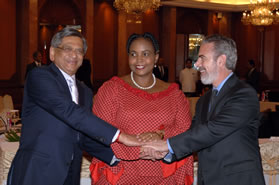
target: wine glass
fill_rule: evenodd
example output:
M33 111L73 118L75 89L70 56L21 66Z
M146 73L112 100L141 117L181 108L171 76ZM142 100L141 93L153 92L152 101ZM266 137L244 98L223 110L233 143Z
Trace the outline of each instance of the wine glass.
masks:
M10 110L11 118L11 120L14 126L20 119L19 116L19 110Z

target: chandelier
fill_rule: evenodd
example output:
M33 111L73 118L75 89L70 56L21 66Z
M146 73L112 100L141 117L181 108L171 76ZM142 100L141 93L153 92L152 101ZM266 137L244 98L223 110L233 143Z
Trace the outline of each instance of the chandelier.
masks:
M114 6L117 10L126 12L128 14L134 14L138 15L143 13L147 11L148 10L156 10L159 8L160 4L160 0L115 0L114 2Z
M253 1L255 0L250 0L250 4L249 7L250 11L244 11L241 20L244 25L250 25L250 24L258 26L267 26L273 24L275 24L279 22L279 12L275 5L275 0L259 0Z

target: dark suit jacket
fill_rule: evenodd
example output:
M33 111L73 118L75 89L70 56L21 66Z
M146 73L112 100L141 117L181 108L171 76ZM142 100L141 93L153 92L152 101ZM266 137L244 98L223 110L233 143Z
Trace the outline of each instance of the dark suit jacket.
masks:
M37 67L36 63L34 62L36 61L33 62L29 64L28 64L26 68L25 79L27 78L27 74L33 69Z
M198 153L198 185L265 185L264 181L260 154L258 142L258 128L260 124L258 119L259 111L259 102L255 91L249 86L233 75L226 82L219 93L211 108L212 112L208 112L208 107L211 91L202 96L197 103L195 116L192 122L191 129L179 135L169 139L170 144L174 152L175 158L178 160L197 151Z
M168 81L168 68L166 66L162 66L164 67L164 74L161 73L158 66L156 66L155 68L154 66L153 72L156 78L158 78L166 82Z
M247 79L247 83L251 85L256 91L259 91L259 87L260 73L255 69L250 73L248 72L246 77Z
M90 60L86 59L84 59L82 64L78 70L76 74L76 78L80 81L82 82L88 87L92 90L93 90L93 87L91 81L91 65Z
M54 64L50 64L50 66L37 68L33 69L29 74L25 85L22 115L22 130L19 150L17 152L11 166L8 178L8 185L78 185L80 180L80 170L82 155L82 150L85 149L90 154L109 164L114 154L109 146L117 129L93 115L91 110L92 104L92 92L84 85L79 82L77 84L79 95L79 106L72 101L71 95L66 80L58 68ZM67 176L70 171L71 175ZM92 139L88 138L89 135Z

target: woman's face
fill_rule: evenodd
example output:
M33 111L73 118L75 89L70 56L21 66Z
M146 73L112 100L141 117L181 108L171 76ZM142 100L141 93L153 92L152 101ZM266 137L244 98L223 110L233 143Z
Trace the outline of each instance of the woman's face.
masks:
M130 47L129 60L129 64L130 68L134 73L134 75L142 76L147 75L151 75L153 71L154 65L157 61L159 57L159 54L156 54L153 46L151 41L148 40L143 38L138 38L131 43Z

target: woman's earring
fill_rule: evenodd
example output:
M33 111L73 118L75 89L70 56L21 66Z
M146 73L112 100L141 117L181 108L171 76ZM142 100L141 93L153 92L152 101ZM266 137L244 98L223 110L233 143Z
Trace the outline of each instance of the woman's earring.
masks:
M158 66L155 64L154 67L155 68Z

